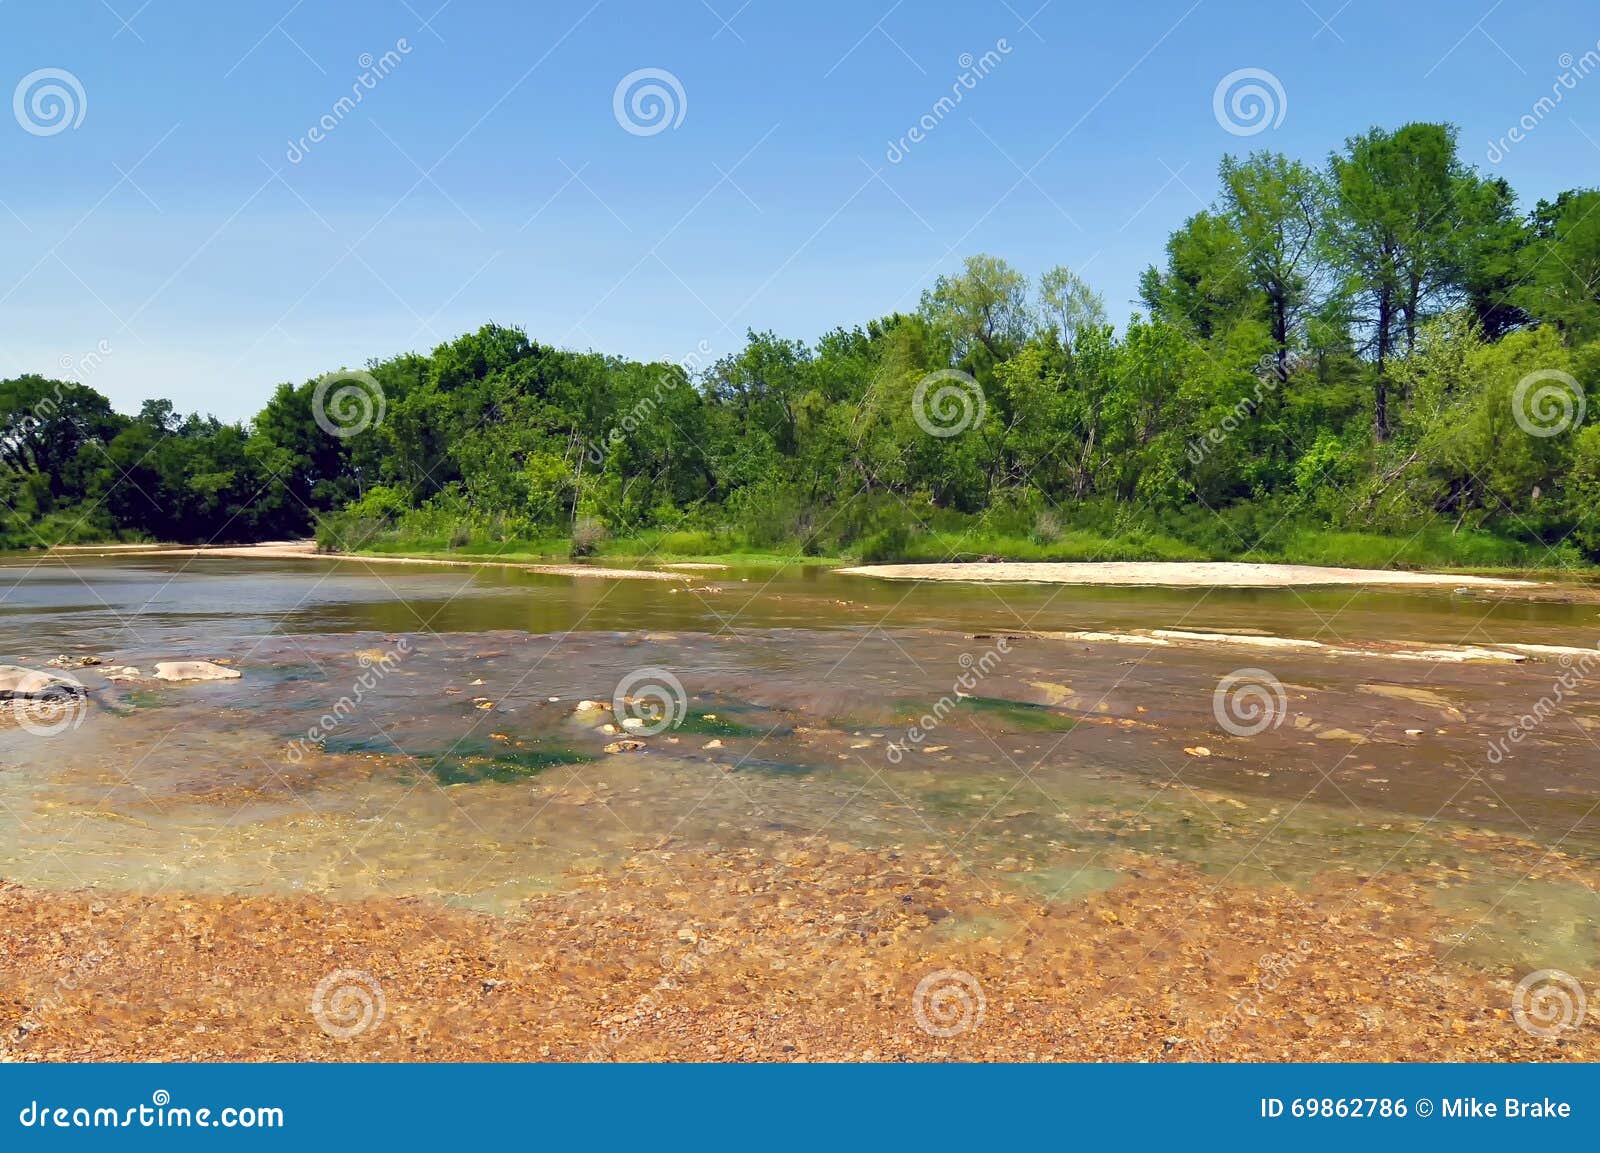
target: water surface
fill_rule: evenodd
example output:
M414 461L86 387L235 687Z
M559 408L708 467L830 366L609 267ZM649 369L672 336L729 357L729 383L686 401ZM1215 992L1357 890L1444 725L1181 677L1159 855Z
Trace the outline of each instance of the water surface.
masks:
M1492 760L1489 744L1550 693L1572 664L1449 665L1231 649L1146 649L1021 637L1022 630L1178 627L1362 642L1593 644L1599 623L1595 605L1416 590L1180 590L888 583L810 568L719 573L690 585L335 562L122 557L25 560L0 567L0 660L36 667L55 654L88 654L147 670L159 659L228 659L243 677L214 684L111 683L84 669L92 696L75 723L52 736L0 729L0 876L34 885L135 891L421 897L498 913L646 854L754 849L779 855L816 842L938 855L976 890L1067 904L1132 880L1142 868L1195 868L1221 884L1312 886L1320 876L1429 873L1439 915L1457 927L1439 949L1460 964L1591 967L1597 962L1595 705L1584 679L1507 759ZM678 722L624 753L606 750L629 734L603 731L618 684L638 674L683 686ZM1213 690L1240 667L1263 668L1284 688L1285 717L1261 733L1243 736L1220 727Z

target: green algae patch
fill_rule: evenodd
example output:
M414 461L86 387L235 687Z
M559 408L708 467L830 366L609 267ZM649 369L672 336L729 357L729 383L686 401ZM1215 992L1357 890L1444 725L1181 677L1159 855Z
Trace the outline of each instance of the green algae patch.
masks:
M178 703L161 691L148 689L135 689L123 694L122 701L133 710L144 710L176 707Z
M593 755L564 747L519 746L493 741L471 740L437 750L419 751L407 750L382 737L329 737L323 744L324 751L331 754L374 754L403 759L446 785L486 782L511 782L535 776L550 768L591 762L596 759Z
M533 777L550 768L591 762L596 759L588 754L569 749L509 749L491 753L448 754L434 759L416 758L439 783L450 785L485 782L506 783Z
M687 734L720 737L762 737L773 731L771 727L760 727L748 724L729 715L730 710L723 707L699 710L689 710L679 724L675 726L675 731Z
M1076 720L1063 712L1049 706L1000 698L969 696L958 701L957 710L973 717L983 727L993 727L1004 733L1062 733L1071 731L1076 725Z

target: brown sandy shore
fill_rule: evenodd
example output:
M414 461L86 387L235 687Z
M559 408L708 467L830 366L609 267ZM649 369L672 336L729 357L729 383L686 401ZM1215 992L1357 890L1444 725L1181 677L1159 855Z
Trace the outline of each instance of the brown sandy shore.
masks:
M457 559L367 555L325 554L317 552L314 540L265 542L251 545L192 547L161 545L58 546L48 552L88 555L99 553L142 556L213 557L266 560L302 560L309 559L367 564L416 565L447 567L500 567L548 575L586 578L688 581L694 579L683 573L646 569L608 567L592 565L499 561L492 559ZM692 566L663 566L685 568Z
M988 886L933 856L881 854L821 843L774 860L767 852L643 853L617 876L575 875L575 891L536 900L509 918L467 913L416 900L333 903L311 897L126 896L0 888L0 1058L11 1060L1166 1060L1591 1060L1595 1054L1593 1022L1551 1040L1528 1035L1512 1021L1513 972L1482 971L1442 957L1471 925L1444 922L1427 899L1449 867L1364 882L1336 872L1307 892L1243 887L1129 855L1130 879L1091 898L1054 904ZM347 1038L328 1035L311 1013L317 984L340 971L358 971L382 993L382 1015L330 995L324 1013L335 1025L366 1026ZM919 984L951 994L918 999ZM1498 839L1463 834L1513 853Z
M899 580L1001 582L1125 586L1251 588L1339 586L1400 586L1423 587L1536 588L1541 582L1507 578L1454 574L1344 568L1303 565L1223 562L964 562L950 563L868 565L839 569L841 573Z

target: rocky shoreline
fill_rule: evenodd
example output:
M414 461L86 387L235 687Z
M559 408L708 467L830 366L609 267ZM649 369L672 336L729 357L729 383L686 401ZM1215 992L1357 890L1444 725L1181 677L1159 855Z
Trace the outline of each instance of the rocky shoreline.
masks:
M1593 1060L1594 1022L1542 1038L1516 1024L1515 973L1475 969L1445 956L1468 926L1428 911L1429 871L1369 880L1331 873L1307 891L1232 885L1187 869L1138 861L1126 881L1082 900L1051 902L980 882L934 854L877 853L821 842L773 857L750 851L641 853L618 874L574 874L570 889L498 918L414 899L335 903L311 896L210 897L51 892L0 885L0 1050L8 1060L681 1060L794 1061Z

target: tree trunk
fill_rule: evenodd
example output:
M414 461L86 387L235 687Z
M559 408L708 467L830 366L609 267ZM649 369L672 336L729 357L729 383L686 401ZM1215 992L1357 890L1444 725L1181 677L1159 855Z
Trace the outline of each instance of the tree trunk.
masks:
M1393 308L1389 293L1385 290L1380 296L1378 304L1377 333L1377 372L1375 386L1374 429L1375 439L1380 443L1387 442L1390 434L1386 373Z
M1273 300L1272 336L1276 344L1276 376L1280 386L1288 382L1288 334L1287 305L1284 297L1280 296Z

